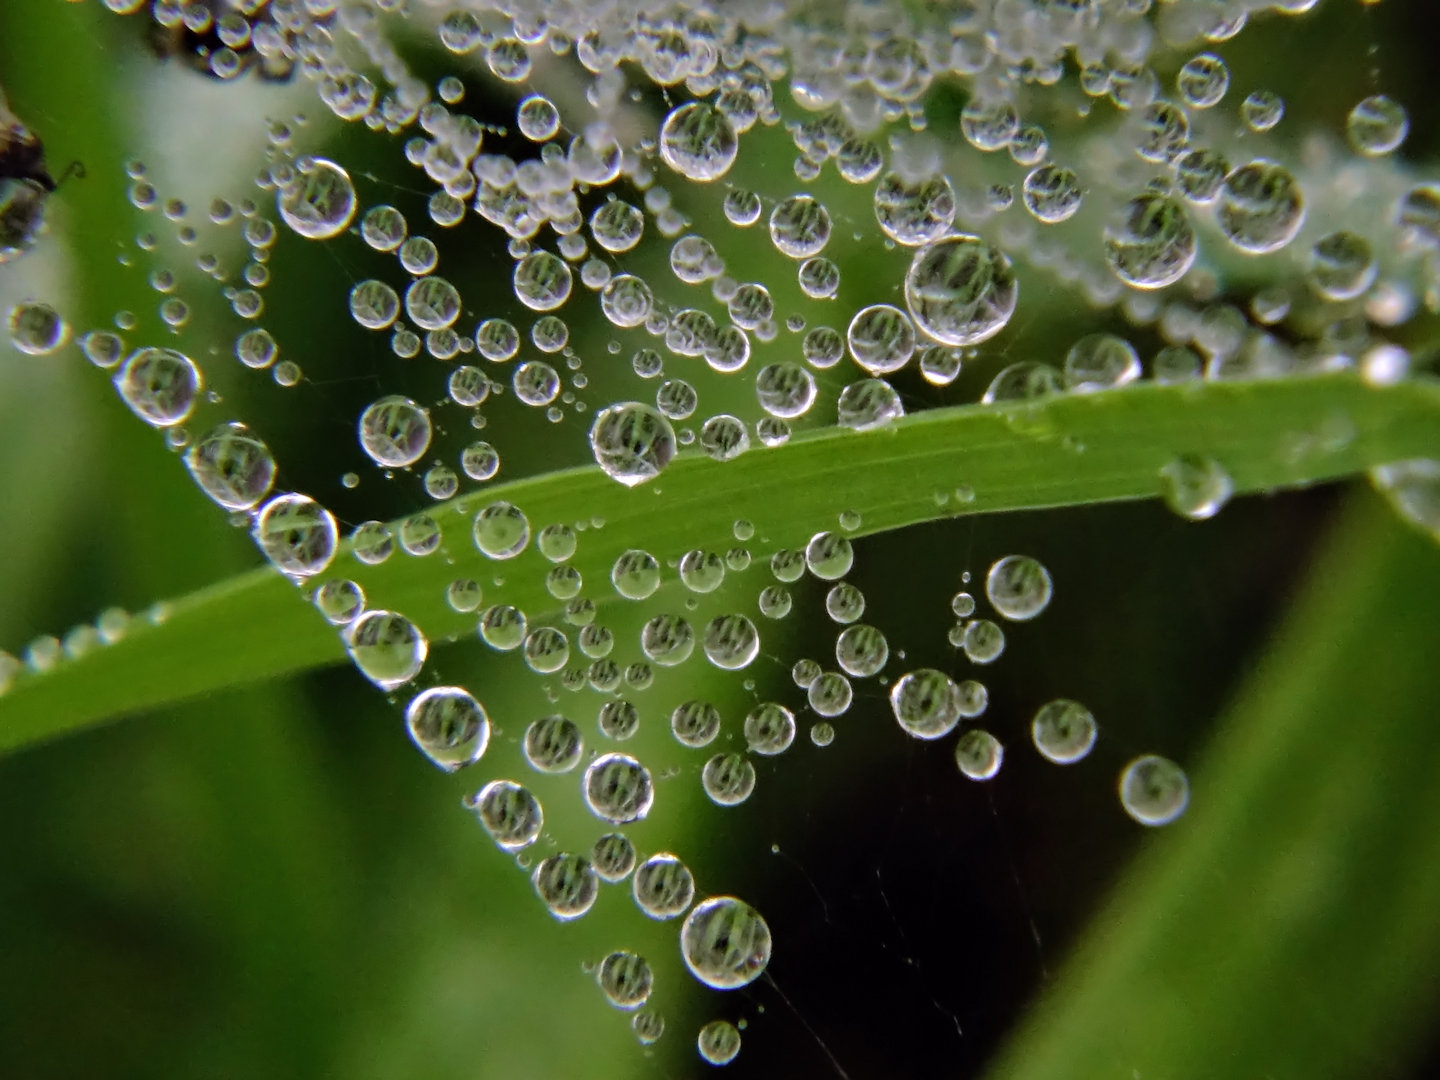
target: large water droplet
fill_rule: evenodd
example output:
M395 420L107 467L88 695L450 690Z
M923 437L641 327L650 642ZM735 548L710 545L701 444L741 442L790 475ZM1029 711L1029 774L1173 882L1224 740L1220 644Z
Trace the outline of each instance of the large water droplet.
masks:
M734 162L738 151L738 138L734 128L723 112L708 103L696 101L677 107L668 114L661 127L659 135L660 156L669 167L689 179L697 181L712 181L724 175Z
M958 687L948 675L935 669L917 669L901 676L891 688L889 696L892 711L900 726L909 734L919 739L933 740L941 738L954 729L960 718Z
M356 194L349 175L337 164L327 159L315 157L302 160L297 166L293 180L277 192L277 208L284 222L299 235L312 239L326 239L339 235L348 227L356 211Z
M595 816L611 824L621 825L644 819L653 804L654 788L650 773L637 759L628 755L612 752L598 757L586 768L583 779L583 788L586 804Z
M1039 561L1027 556L1011 555L998 560L991 566L986 578L986 592L992 606L1003 617L1015 621L1031 620L1045 610L1051 599L1053 588L1049 573Z
M201 386L201 372L187 356L170 349L149 347L137 350L129 357L114 379L116 390L132 411L148 424L157 427L171 427L184 421L193 408Z
M431 687L412 698L405 712L407 729L413 742L433 763L443 770L452 772L476 762L484 755L489 742L490 724L483 708L464 687Z
M638 402L625 402L605 408L597 416L590 430L589 443L596 461L607 475L627 486L634 486L658 476L673 458L676 451L676 435L669 421L657 408Z
M367 455L380 466L387 468L401 468L411 465L423 457L431 444L432 426L427 412L410 399L397 395L390 395L379 399L367 407L361 415L358 426L359 440Z
M598 892L598 879L589 860L582 856L569 853L558 853L541 860L532 874L532 882L537 893L553 916L561 921L569 921L583 916L593 904Z
M1106 260L1117 276L1129 286L1145 290L1161 288L1180 280L1193 264L1196 253L1196 241L1193 227L1182 205L1177 201L1156 193L1148 193L1129 200L1105 228L1104 240Z
M659 853L648 858L636 868L632 882L632 894L638 907L651 918L662 920L674 918L685 912L693 901L695 890L693 875L681 860L673 854Z
M770 960L772 943L769 927L758 911L737 898L724 896L709 898L696 906L686 918L680 934L682 955L689 971L705 985L718 990L735 989L749 984L764 971Z
M977 236L963 235L952 236L917 250L903 283L907 306L919 330L938 341L952 346L975 345L992 337L1005 327L1014 311L1019 292L1009 258Z
M1097 739L1097 726L1093 715L1088 708L1078 702L1065 699L1056 699L1042 706L1034 716L1031 727L1033 742L1039 752L1048 760L1057 764L1071 764L1079 761L1089 754Z
M394 689L413 679L423 665L428 653L428 642L417 626L403 615L393 611L373 610L360 615L350 626L346 641L347 651L358 670L379 687L386 690Z
M534 842L543 827L544 816L541 804L529 790L514 781L500 779L490 782L474 795L467 798L464 803L476 813L478 819L497 844L506 850L515 851Z
M231 422L213 429L185 453L185 464L195 481L214 501L227 510L240 511L252 509L269 492L275 473L275 462L267 446L242 424Z
M618 1008L628 1010L639 1008L649 997L653 981L653 975L650 965L641 955L627 951L616 951L606 956L598 966L596 976L599 986L611 1004Z
M1150 826L1159 826L1171 823L1184 813L1189 801L1189 783L1184 771L1174 762L1156 755L1145 755L1129 763L1122 772L1119 782L1119 792L1123 808L1137 822Z
M1212 458L1196 455L1182 455L1167 463L1160 471L1161 490L1167 504L1172 511L1191 520L1206 520L1218 513L1233 494L1233 481L1222 465Z
M337 539L337 525L329 511L308 496L294 493L285 493L270 499L257 514L251 535L277 570L295 577L307 577L323 571L333 558Z

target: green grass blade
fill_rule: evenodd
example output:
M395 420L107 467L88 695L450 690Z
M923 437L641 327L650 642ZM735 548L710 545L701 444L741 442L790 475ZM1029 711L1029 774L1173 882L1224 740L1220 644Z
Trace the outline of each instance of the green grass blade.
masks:
M991 1073L993 1080L1080 1080L1119 1077L1207 1080L1219 1076L1306 1080L1401 1074L1434 1004L1434 964L1440 953L1440 788L1433 780L1440 766L1440 677L1432 653L1435 609L1440 605L1440 560L1420 534L1408 531L1368 501L1337 535L1267 657L1192 774L1192 803L1185 820L1158 835L1123 879L1056 986Z
M406 611L436 642L472 632L475 617L454 613L444 603L445 586L456 577L473 577L484 584L486 603L510 603L538 620L558 607L543 585L544 561L532 548L511 562L492 563L473 546L469 519L478 508L503 498L522 508L535 531L550 522L589 523L573 561L596 602L612 595L607 578L617 554L639 546L666 561L696 547L729 548L736 519L753 521L756 574L773 551L800 545L849 510L862 516L858 536L951 516L1156 497L1160 469L1179 453L1212 456L1227 469L1239 494L1336 480L1389 460L1440 456L1440 384L1418 381L1376 389L1345 373L1305 378L1168 387L1149 385L1009 407L966 406L927 411L882 429L862 433L832 427L721 465L695 454L677 459L660 479L635 491L623 488L591 466L492 487L431 509L445 536L440 550L426 558L395 557L374 568L342 556L329 576L354 576L373 605ZM120 642L38 675L22 674L0 702L0 749L11 748L132 711L339 660L344 653L337 635L274 573L261 569L175 601L159 625L139 625Z

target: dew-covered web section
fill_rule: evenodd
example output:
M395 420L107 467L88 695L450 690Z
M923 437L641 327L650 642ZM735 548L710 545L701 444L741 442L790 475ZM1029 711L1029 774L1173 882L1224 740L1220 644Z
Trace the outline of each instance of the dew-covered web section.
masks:
M1436 103L1384 61L1409 13L1339 2L971 1L941 15L859 3L823 23L723 5L596 11L259 3L112 3L174 33L156 83L242 104L252 181L220 180L154 145L113 178L135 215L121 258L131 291L105 324L85 325L37 299L10 313L11 341L31 356L78 350L335 629L404 752L438 771L436 812L474 815L477 859L533 904L516 936L566 929L585 1008L613 1020L634 1075L828 1076L979 1075L1055 975L1133 853L1204 796L1185 771L1292 593L1336 500L1328 491L1235 502L1224 461L1180 454L1155 463L1156 502L965 518L976 490L909 477L954 518L873 537L843 491L805 542L773 545L763 517L653 552L643 534L596 566L608 524L582 514L543 518L487 489L568 466L594 465L642 501L685 454L725 463L834 424L867 433L933 407L976 403L1015 408L1128 386L1301 376L1353 367L1378 386L1400 380L1440 301L1440 188L1418 168L1435 157ZM124 631L100 629L29 653L5 678L37 678ZM1371 42L1365 65L1270 64L1275 41L1326 51ZM1397 499L1440 473L1413 461L1375 476ZM415 559L432 568L425 588L394 585L385 564ZM1282 251L1290 261L1260 288L1249 267ZM0 259L25 258L36 236L16 235ZM1297 112L1341 118L1309 135Z

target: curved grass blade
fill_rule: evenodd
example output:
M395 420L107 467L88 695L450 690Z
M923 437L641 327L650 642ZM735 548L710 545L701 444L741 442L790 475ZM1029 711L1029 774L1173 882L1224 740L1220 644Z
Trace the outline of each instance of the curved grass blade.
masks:
M1225 468L1237 494L1302 486L1349 476L1389 460L1440 456L1440 384L1420 380L1377 389L1349 372L1272 381L1155 385L999 407L967 406L931 410L867 433L830 427L722 464L694 454L680 457L657 481L636 490L625 489L591 466L493 486L431 509L444 534L440 552L421 559L397 555L379 566L366 566L342 554L327 576L350 576L362 584L372 605L405 611L437 642L473 632L474 616L455 613L443 599L452 578L473 577L484 585L486 602L512 604L537 621L558 608L543 586L545 562L533 547L511 561L491 562L472 543L471 519L478 508L503 499L523 509L534 530L557 521L583 528L573 564L597 603L613 597L607 576L618 554L641 547L665 562L698 547L730 547L737 519L752 521L757 576L773 551L801 546L817 531L836 528L842 511L860 515L857 537L947 517L1156 497L1162 468L1181 454L1213 458ZM37 675L22 673L0 703L0 749L11 748L141 709L338 661L345 655L339 638L280 575L262 568L174 601L158 625L139 625L121 641Z

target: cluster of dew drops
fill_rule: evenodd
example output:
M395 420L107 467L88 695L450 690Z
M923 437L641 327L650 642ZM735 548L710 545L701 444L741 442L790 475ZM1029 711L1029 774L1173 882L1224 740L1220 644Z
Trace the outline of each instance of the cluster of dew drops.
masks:
M899 5L860 2L820 25L771 5L524 4L405 11L392 0L193 4L156 0L149 15L163 26L219 35L207 62L219 79L243 76L247 55L292 65L336 117L403 140L403 155L429 193L423 222L385 201L366 205L343 164L300 152L302 122L270 122L260 197L210 203L207 228L240 228L249 257L235 285L212 253L194 256L244 326L228 351L239 365L290 388L306 375L263 324L271 256L284 231L316 242L358 243L396 260L403 288L376 277L356 282L344 300L351 318L403 362L427 357L450 366L442 408L483 429L486 402L507 393L554 424L583 415L587 456L626 487L654 482L688 446L720 462L787 443L794 429L832 423L866 432L902 418L907 401L895 384L912 371L941 393L1011 325L1020 298L1016 262L1166 342L1148 362L1118 333L1085 334L1057 365L1029 359L1002 366L980 399L996 405L1119 388L1146 377L1161 383L1268 377L1354 367L1376 384L1406 377L1409 359L1383 332L1440 303L1440 184L1415 180L1391 157L1408 135L1405 109L1381 93L1357 102L1337 138L1305 141L1298 156L1262 138L1285 125L1285 101L1261 85L1236 104L1222 46L1254 21L1306 15L1316 0L967 0L922 23ZM192 421L211 405L200 363L174 346L125 343L141 321L127 311L78 342L140 420L162 431L204 493L248 527L269 562L304 588L367 678L386 692L403 692L409 737L438 768L455 772L485 757L492 723L472 691L427 675L429 639L407 614L371 603L360 580L325 575L342 549L336 517L312 495L276 489L277 461L258 432L230 418L193 437ZM615 749L588 755L579 725L557 712L525 727L522 756L537 773L578 775L583 802L608 831L585 853L524 854L543 834L544 808L525 783L497 777L465 800L486 832L529 871L536 893L557 920L583 917L603 885L626 882L647 917L680 921L680 954L696 979L721 991L746 986L766 970L773 942L763 915L733 895L700 899L686 863L669 851L641 858L622 829L651 812L656 780L640 759ZM565 687L604 695L598 729L613 744L634 736L644 711L628 698L699 651L716 670L743 672L761 653L761 629L743 613L717 615L698 630L673 611L648 618L628 666L573 563L585 527L532 523L521 506L495 500L469 518L475 549L501 563L533 548L549 563L544 582L570 629L538 624L467 577L444 587L450 609L476 617L479 639ZM833 666L803 657L790 668L815 747L829 746L862 678L881 678L899 728L920 741L949 738L962 776L985 782L1001 771L1003 745L977 722L988 706L985 684L922 666L888 678L892 649L850 576L859 514L797 548L774 552L756 602L762 620L786 618L803 575L828 583L824 611L836 630ZM1033 557L1011 554L990 565L983 590L997 623L963 590L952 597L951 655L983 667L1005 651L1004 627L1040 616L1053 595L1050 573ZM706 595L750 568L754 524L736 521L729 551L623 552L607 583L625 601L649 601L670 566L689 595ZM433 456L438 428L429 406L385 392L354 419L358 445L381 474L406 473ZM797 740L797 710L766 700L743 718L744 752L716 752L699 768L704 793L720 807L743 804L757 785L752 755L781 755ZM491 80L514 105L503 126L465 111L466 82L448 74L433 89L412 73L387 35L404 18L427 27L466 78ZM489 228L503 232L510 259L508 296L467 295L440 270L444 233ZM1185 811L1189 782L1174 762L1148 754L1126 765L1117 784L1123 809L1144 825L1166 825ZM663 1033L645 957L620 949L592 966L600 987L647 1045ZM1157 486L1177 513L1196 520L1217 514L1233 489L1222 462L1181 455L1157 465ZM1057 698L1034 713L1030 741L1049 762L1071 765L1092 751L1099 726L1083 703ZM442 524L422 511L397 528L363 521L347 547L362 567L442 549ZM587 304L614 336L599 363L627 366L638 397L590 407L583 353L570 339ZM425 495L440 503L500 475L502 449L476 440L424 469ZM0 672L4 682L119 638L127 617L110 611L94 626L40 642ZM24 354L56 353L71 331L51 305L29 300L9 313L10 341ZM200 243L187 205L162 196L139 161L125 180L134 206L163 216L184 248ZM843 268L871 258L896 264L887 296L838 312ZM1225 262L1285 254L1288 260L1244 306L1222 299ZM735 280L724 257L759 233L796 283ZM723 728L716 705L691 699L668 717L677 743L707 750ZM702 394L737 375L752 380L757 418L700 411ZM160 321L178 336L191 320L173 271L151 270ZM723 1065L740 1052L739 1028L715 1019L697 1037L702 1058ZM955 130L932 128L925 101L943 83L966 94ZM1379 471L1391 486L1440 483L1440 467L1420 461ZM543 89L558 64L583 77L584 104ZM707 197L720 206L702 236L682 208ZM637 71L664 106L647 128ZM1094 133L1051 145L1050 118ZM528 157L486 150L503 137L525 142ZM745 140L764 141L766 161L746 161ZM1349 210L1359 189L1372 193L1369 216ZM829 162L843 195L822 198Z

